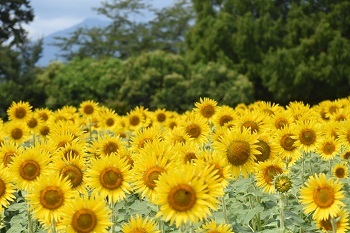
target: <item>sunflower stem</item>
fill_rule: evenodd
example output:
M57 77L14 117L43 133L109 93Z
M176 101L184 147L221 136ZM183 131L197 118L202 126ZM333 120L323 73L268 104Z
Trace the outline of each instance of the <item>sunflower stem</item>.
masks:
M165 232L164 225L164 221L161 219L159 219L158 222L159 226L159 230L163 233ZM160 208L158 204L157 207L157 214L160 210Z
M57 232L56 229L56 222L54 218L52 221L52 233L56 233Z
M261 212L257 213L256 218L257 216L257 231L260 232L262 231L261 218L260 213ZM258 196L256 198L258 204L262 203L261 202L261 198L262 197Z
M116 223L116 217L115 208L115 204L112 202L110 205L111 211L112 209L112 213L111 220L112 220L111 233L115 233Z
M302 180L302 184L304 184L304 180L305 166L305 154L303 151L302 156L302 174L301 172Z
M32 233L34 232L33 229L33 223L30 210L29 209L29 204L28 207L27 214L28 228L28 233Z
M336 233L337 231L337 222L336 218L333 218L332 216L331 221L332 229L332 233Z
M184 232L183 233L185 232L185 226L183 222L180 226L180 232Z
M284 195L283 193L279 193L279 200L280 216L280 227L281 233L283 233L285 229L284 222Z
M332 173L332 159L330 159L329 162L329 170L330 174L329 172L330 176Z
M190 233L194 233L194 229L193 222L191 222L190 225Z
M226 224L228 224L229 223L227 215L227 211L226 204L224 196L221 198L222 203L222 207L223 215L225 223Z

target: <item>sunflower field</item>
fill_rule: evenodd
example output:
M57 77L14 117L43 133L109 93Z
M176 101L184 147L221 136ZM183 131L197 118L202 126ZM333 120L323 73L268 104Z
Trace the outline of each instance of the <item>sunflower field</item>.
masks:
M350 188L348 174L348 161L350 157L350 97L323 101L313 106L295 101L283 106L271 102L259 101L249 104L239 104L234 107L222 105L213 99L203 97L194 103L191 110L181 113L161 108L151 110L139 105L123 116L91 99L80 103L79 107L67 106L54 110L47 108L35 108L27 101L14 102L7 109L7 120L0 121L0 232L53 232L73 232L82 233L95 232L152 233L175 232L197 232L235 233L258 232L268 233L285 232L321 232L344 233L349 231Z

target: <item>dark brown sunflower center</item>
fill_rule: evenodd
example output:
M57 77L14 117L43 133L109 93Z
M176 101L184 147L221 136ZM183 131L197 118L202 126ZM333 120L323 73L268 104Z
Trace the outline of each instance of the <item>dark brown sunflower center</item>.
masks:
M97 224L97 218L94 212L95 211L93 211L89 209L80 209L74 213L72 220L72 226L76 232L83 233L88 233L93 231Z
M242 141L232 141L227 150L227 158L230 163L235 166L239 166L244 164L249 159L250 151L250 145L248 142Z
M62 174L63 177L68 177L69 181L70 180L72 187L72 188L76 188L76 187L80 186L83 180L83 173L80 168L73 164L72 165L68 165L61 169L60 174Z
M164 113L161 113L157 114L156 118L157 116L157 121L160 122L164 122L166 119L166 115Z
M332 189L328 187L319 187L314 191L313 196L313 198L316 205L321 208L327 208L333 204L335 200L334 193Z
M272 184L275 176L278 174L282 174L283 170L280 167L270 166L266 168L264 172L264 178L266 182L267 183Z
M15 114L14 114L17 119L23 119L26 115L27 112L26 112L25 108L21 107L17 107L15 110Z
M119 169L114 167L108 167L101 171L99 178L101 184L104 188L112 190L115 189L119 188L123 181L123 176Z
M65 150L63 154L65 159L67 159L67 160L71 158L74 158L79 156L79 152L77 150L70 148L66 150Z
M256 157L256 161L258 162L262 162L266 160L270 157L270 146L265 142L261 140L259 140L258 143L255 144L258 145L257 151L258 150L262 153L260 154L255 155Z
M149 142L150 143L154 140L150 138L145 138L141 140L139 144L138 148L144 148L145 144Z
M130 124L133 126L137 126L140 122L140 118L137 116L131 116L129 120Z
M319 222L322 228L328 232L332 232L333 230L333 229L330 218L329 218L325 220L320 220L320 222Z
M83 110L85 114L90 115L94 112L94 107L91 105L88 105L84 106Z
M173 121L171 123L170 121L169 128L172 129L177 126L177 123Z
M40 129L40 135L45 136L47 136L49 134L50 130L48 126L42 126Z
M280 141L280 144L283 149L288 151L292 151L297 148L294 145L294 143L296 140L292 138L291 137L292 134L287 134L283 135Z
M14 152L6 152L4 155L3 160L4 166L6 166L12 162L13 160L13 158L12 157L16 155Z
M62 206L64 202L64 194L60 188L55 186L48 186L40 192L40 202L43 207L47 209L54 210Z
M210 105L205 105L205 106L201 108L201 115L206 118L209 118L213 116L215 112L215 110L214 106Z
M109 155L115 152L118 152L118 148L119 149L117 144L114 142L108 142L104 145L103 150L103 152L107 155Z
M346 173L344 169L345 168L340 167L335 170L335 174L337 178L344 178L345 177L345 173Z
M350 151L347 151L349 152L345 152L343 155L343 158L347 160L350 158Z
M303 130L300 134L300 142L305 145L310 145L314 143L316 139L316 135L314 131L310 129L307 129Z
M18 128L14 128L11 132L11 137L15 140L21 139L23 135L23 133L22 129Z
M197 158L196 154L192 152L187 152L189 153L186 153L184 158L185 162L185 163L190 162L195 159Z
M190 186L186 184L179 184L171 189L168 195L168 202L171 207L176 211L180 212L190 210L195 204L197 199L195 190Z
M26 180L30 180L30 181L35 179L36 178L40 175L40 166L36 161L32 160L27 160L23 162L20 167L20 174L22 178Z
M143 178L146 185L148 187L151 189L154 189L156 185L155 181L158 180L159 175L166 170L164 169L156 166L149 169L145 172Z
M251 133L257 132L259 131L259 127L257 123L253 121L247 121L242 124L242 128L243 128L249 129L250 127Z
M44 121L47 121L49 117L46 113L39 113L39 117Z
M27 123L27 126L30 128L35 128L38 124L38 122L36 118L32 117Z
M220 126L223 126L227 123L233 120L232 116L228 115L225 115L221 116L221 117L219 121Z
M0 198L4 195L6 191L6 187L5 183L1 178L0 181Z
M186 127L186 132L191 138L195 138L199 137L201 133L201 129L198 125L194 124L191 124Z
M323 149L323 153L327 154L328 155L332 154L335 150L335 145L332 143L327 142L327 143L324 144Z
M288 125L288 121L287 120L283 118L280 118L275 121L275 125L276 129L281 129L287 125Z
M180 136L174 136L173 140L174 144L181 143L185 143L186 141L184 137Z
M109 127L113 126L115 123L114 119L110 118L109 117L106 121L106 125Z

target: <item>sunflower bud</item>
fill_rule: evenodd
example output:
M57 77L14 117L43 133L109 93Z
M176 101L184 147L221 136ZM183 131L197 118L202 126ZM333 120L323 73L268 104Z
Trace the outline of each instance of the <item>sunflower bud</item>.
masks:
M279 175L281 176L276 176L274 184L275 184L275 187L276 191L283 193L285 193L291 188L292 184L292 183L289 177L285 175Z

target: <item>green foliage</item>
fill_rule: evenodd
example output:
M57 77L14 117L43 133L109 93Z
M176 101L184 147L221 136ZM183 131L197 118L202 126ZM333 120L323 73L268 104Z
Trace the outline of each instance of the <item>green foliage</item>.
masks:
M129 58L123 62L119 59L113 58L98 60L88 58L84 59L76 59L67 64L53 63L37 78L35 84L37 89L45 92L46 106L55 109L68 105L78 106L84 100L94 100L116 110L119 114L123 114L135 107L141 105L151 109L164 108L175 111L183 112L193 107L193 103L201 97L209 97L230 105L235 105L239 103L250 103L253 99L253 87L250 81L244 76L237 73L223 65L213 63L208 66L204 65L189 66L182 56L160 51L145 53L140 56Z

